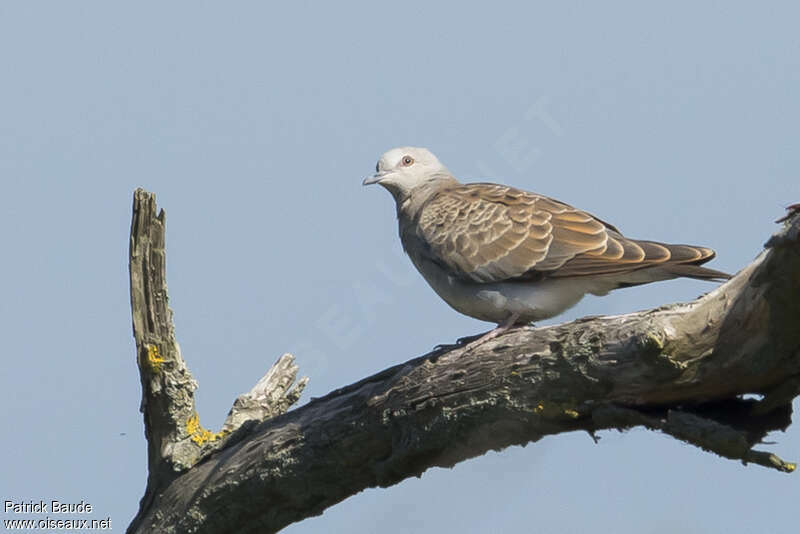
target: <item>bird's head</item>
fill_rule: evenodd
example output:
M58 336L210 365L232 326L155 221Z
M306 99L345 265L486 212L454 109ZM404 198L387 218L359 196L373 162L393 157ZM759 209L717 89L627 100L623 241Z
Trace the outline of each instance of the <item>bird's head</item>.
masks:
M446 167L427 149L415 147L398 147L385 152L378 161L376 167L376 174L363 180L363 185L380 184L392 193L397 201L410 195L412 190L435 180L444 178L453 179Z

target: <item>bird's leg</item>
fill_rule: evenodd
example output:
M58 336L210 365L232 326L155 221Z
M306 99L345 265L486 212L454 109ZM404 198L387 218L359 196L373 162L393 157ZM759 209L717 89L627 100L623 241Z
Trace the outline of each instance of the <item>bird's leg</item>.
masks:
M492 339L497 337L512 328L516 323L519 318L519 313L512 313L505 321L492 330L488 332L476 340L469 343L465 346L464 351L467 352Z

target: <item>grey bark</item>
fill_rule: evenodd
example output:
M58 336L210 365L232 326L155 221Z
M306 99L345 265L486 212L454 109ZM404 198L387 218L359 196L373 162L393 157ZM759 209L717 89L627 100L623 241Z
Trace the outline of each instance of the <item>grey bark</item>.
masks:
M461 344L449 345L332 392L291 411L308 379L295 382L297 370L290 355L284 355L250 393L238 398L221 432L215 434L200 427L193 400L195 384L175 340L164 277L164 214L156 215L155 196L140 189L134 195L130 266L133 322L143 392L142 403L148 447L149 478L138 514L127 532L276 532L291 523L322 513L326 508L368 487L389 486L434 466L448 467L486 452L537 441L543 436L576 430L595 431L645 426L728 458L791 473L796 465L754 448L770 430L786 429L791 421L791 402L800 392L800 216L795 206L757 259L722 286L694 301L621 316L588 318L557 326L517 328L468 352ZM751 392L760 398L742 398Z

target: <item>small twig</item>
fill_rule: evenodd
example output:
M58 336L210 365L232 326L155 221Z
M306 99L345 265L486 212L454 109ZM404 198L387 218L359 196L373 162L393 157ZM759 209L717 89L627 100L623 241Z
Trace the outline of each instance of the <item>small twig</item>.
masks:
M280 357L264 377L263 376L248 393L238 396L223 425L223 432L232 432L248 421L261 421L285 413L291 406L297 402L309 379L305 376L295 383L298 367L294 363L294 356L287 353Z

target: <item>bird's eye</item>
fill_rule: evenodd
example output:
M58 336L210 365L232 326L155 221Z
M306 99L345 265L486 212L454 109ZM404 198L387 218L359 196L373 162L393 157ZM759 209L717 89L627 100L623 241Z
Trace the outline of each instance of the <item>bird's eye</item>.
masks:
M407 155L402 158L401 163L402 165L406 167L410 166L414 163L414 159L410 156Z

